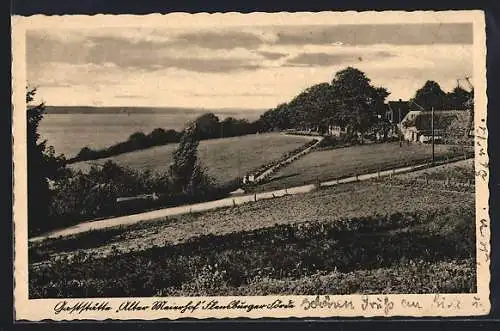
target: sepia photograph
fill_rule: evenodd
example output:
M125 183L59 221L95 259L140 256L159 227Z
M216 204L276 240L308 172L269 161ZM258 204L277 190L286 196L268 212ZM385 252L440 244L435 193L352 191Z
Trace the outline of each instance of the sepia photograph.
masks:
M488 175L487 154L484 19L480 12L264 14L251 19L251 14L125 16L33 17L19 19L14 87L15 196L16 288L16 309L23 318L134 318L161 314L161 318L196 317L303 316L351 314L414 315L477 315L488 311L489 261Z

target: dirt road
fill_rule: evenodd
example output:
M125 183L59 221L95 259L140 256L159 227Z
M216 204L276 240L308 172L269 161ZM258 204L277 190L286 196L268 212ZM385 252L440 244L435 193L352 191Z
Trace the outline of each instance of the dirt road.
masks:
M270 199L286 195L291 195L305 193L312 191L317 185L311 184L289 188L252 194L248 194L195 204L168 208L136 214L82 223L63 229L54 231L37 237L30 238L29 242L35 242L47 239L67 236L85 232L92 230L96 230L119 226L124 226L134 224L139 222L157 219L165 217L205 211L249 203L259 200ZM430 164L422 164L417 166L412 166L399 168L335 180L320 183L320 186L330 186L358 181L362 181L385 176L411 172L428 170ZM471 162L468 160L459 160L452 163L465 162ZM445 167L449 165L440 165L436 167Z

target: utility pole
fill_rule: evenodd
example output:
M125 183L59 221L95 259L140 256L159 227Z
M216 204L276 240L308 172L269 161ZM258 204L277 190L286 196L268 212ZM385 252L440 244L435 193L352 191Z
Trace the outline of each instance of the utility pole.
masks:
M432 106L431 109L431 122L432 146L432 163L434 166L435 158L435 149L434 142L435 144L434 137L434 106Z
M401 106L399 106L398 111L399 115L399 119L398 123L399 127L400 145L401 148L402 145L402 140L403 136L401 128L402 128L401 123Z
M240 177L241 175L241 167L240 154L240 150L238 149L237 157L238 171L238 178L242 178Z

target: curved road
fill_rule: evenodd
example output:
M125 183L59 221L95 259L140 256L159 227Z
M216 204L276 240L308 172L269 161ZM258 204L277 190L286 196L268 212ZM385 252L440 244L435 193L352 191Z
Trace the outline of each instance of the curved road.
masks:
M310 192L315 188L316 184L311 184L291 188L225 198L217 200L189 205L167 208L136 214L82 223L36 237L30 238L30 242L42 241L46 239L68 236L93 230L103 229L112 227L129 225L144 221L159 219L170 216L175 216L195 212L199 212L248 203L259 200L270 199L286 195L291 195ZM429 163L419 165L399 168L335 180L320 183L320 186L324 187L353 182L358 181L362 181L384 176L427 169L431 165Z
M311 138L319 140L314 144L310 146L302 151L293 155L279 163L271 167L256 177L255 182L257 183L263 180L273 173L275 170L279 169L282 165L293 162L302 156L308 153L324 139L324 137L315 137L315 136Z

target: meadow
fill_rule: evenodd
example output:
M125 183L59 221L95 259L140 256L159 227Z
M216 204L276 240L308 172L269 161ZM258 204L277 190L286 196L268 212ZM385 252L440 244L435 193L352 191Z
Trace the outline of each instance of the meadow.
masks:
M51 262L30 267L30 290L32 297L67 297L196 295L251 294L256 295L297 293L293 286L285 286L280 290L269 290L269 283L285 282L300 283L302 279L321 276L334 276L351 278L347 284L329 284L329 294L357 293L360 287L374 291L389 289L389 293L414 292L474 292L474 208L459 205L434 211L400 213L359 218L340 219L335 222L307 222L277 225L265 228L222 235L206 235L193 238L181 244L160 246L123 253L117 250L104 257L81 253L68 258L61 257ZM391 268L395 272L386 271L390 278L365 280L348 277L352 273L357 274ZM398 290L390 290L391 284L398 285ZM426 283L427 279L435 278L436 282ZM312 288L304 294L317 293ZM426 284L423 288L417 284ZM450 269L455 270L450 276Z
M413 179L424 179L436 181L443 181L452 179L456 183L465 183L473 185L475 180L474 163L474 159L468 159L470 160L453 163L448 164L433 168L426 169L425 171L405 174L404 176L400 176L401 178L410 180Z
M207 169L210 175L219 181L223 182L243 176L247 172L257 168L261 165L280 158L285 153L295 149L307 143L312 138L308 137L286 135L277 133L267 133L262 134L201 141L198 150L200 160ZM120 165L139 170L150 170L156 172L162 172L167 171L172 159L177 144L170 144L119 155L112 157L89 162L80 162L69 165L72 169L88 170L91 164L102 164L108 160L112 160Z
M325 150L319 150L311 153L283 168L271 176L267 182L259 186L259 190L268 190L279 189L313 183L319 180L324 181L351 176L364 174L398 167L402 167L431 161L431 145L413 143L409 145L405 144L401 147L396 143L378 144L361 145ZM450 158L463 156L462 152L458 154L454 147L449 145L435 145L435 151L436 159Z
M30 244L30 297L75 297L175 295L258 295L275 294L420 293L475 292L474 193L399 185L388 181L371 181L323 188L305 194L260 201L251 204L139 223L131 226L92 232Z

